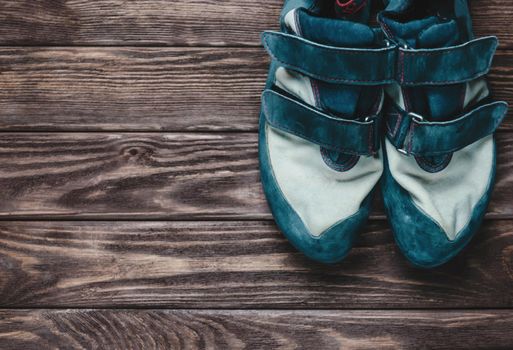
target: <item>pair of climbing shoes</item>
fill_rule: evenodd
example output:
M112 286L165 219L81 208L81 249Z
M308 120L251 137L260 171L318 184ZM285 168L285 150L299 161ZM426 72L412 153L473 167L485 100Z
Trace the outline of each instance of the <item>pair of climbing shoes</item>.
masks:
M430 268L444 264L461 251L480 227L493 188L496 165L495 131L507 113L507 103L492 100L485 76L488 72L498 44L496 37L474 38L467 0L391 0L377 16L378 26L369 25L372 0L287 0L280 16L281 32L263 32L263 45L272 58L260 113L259 152L262 183L269 204L278 226L293 245L311 259L326 263L336 263L345 258L368 219L377 185L380 181L386 210L397 244L406 257L416 266Z

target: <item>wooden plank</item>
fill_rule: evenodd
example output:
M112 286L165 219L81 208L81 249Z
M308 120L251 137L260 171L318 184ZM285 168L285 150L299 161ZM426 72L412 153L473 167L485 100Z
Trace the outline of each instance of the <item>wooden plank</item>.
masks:
M511 25L511 18L513 18L513 7L510 1L506 0L478 1L473 1L469 0L472 10L473 25L476 36L484 36L493 35L498 37L500 42L500 47L509 49L513 48L513 29Z
M84 1L76 0L59 1L41 0L2 0L0 15L0 44L5 45L195 45L260 45L259 33L265 30L278 30L278 19L283 0L262 0L257 2L248 0L229 0L210 2L195 0L177 0L173 1L157 0L133 1L107 0ZM491 34L499 36L503 47L513 48L513 34L510 21L513 15L513 8L508 0L496 0L494 1L481 1L473 7L474 26L478 35L487 35Z
M179 0L175 1L157 0L133 1L105 0L86 1L78 0L57 1L43 0L2 0L2 11L0 11L0 44L33 45L171 45L186 46L205 45L255 45L259 44L259 33L265 29L276 29L278 25L278 18L283 2L279 0L264 0L256 2L245 0L202 1L198 0Z
M406 309L443 308L498 308L513 307L513 221L487 221L466 251L444 267L426 271L411 267L398 250L385 220L371 223L361 235L359 241L346 260L338 265L328 266L312 262L293 249L271 222L38 222L0 221L0 308L107 308L142 307L260 309L265 308L321 309L402 308Z
M497 100L504 100L511 106L513 106L513 51L499 51L496 55L494 59L491 71L488 77L492 94ZM510 130L513 129L513 124L512 111L510 110L509 114L502 125L502 129L506 129Z
M504 349L513 347L513 338L510 331L513 325L513 313L509 311L494 310L480 311L443 311L439 312L423 311L410 312L386 311L248 311L156 310L14 310L0 312L0 346L5 350L14 349L35 350L60 348L87 349L255 349L410 349L418 348L429 349Z
M0 48L0 130L47 131L95 131L99 130L118 131L257 131L261 91L264 87L268 67L268 58L262 49L176 48ZM491 82L495 95L513 105L513 51L502 51L497 55L491 75ZM513 121L509 117L502 129L513 129Z
M265 83L268 61L262 49L200 49L196 48L178 49L146 48L0 48L0 130L162 130L173 131L196 130L257 130L260 96Z
M0 204L0 217L50 217L157 218L189 219L194 218L260 218L269 216L260 186L257 161L257 136L253 134L112 134L108 133L22 134L3 134L0 140L0 191L4 200Z
M91 219L169 219L177 220L216 219L272 219L261 188L259 175L257 135L252 133L205 134L78 133L4 133L0 139L0 191L3 199L0 203L0 218ZM512 185L511 169L513 156L513 133L498 134L498 175L496 188L489 211L488 218L513 218ZM383 210L379 202L372 217L383 217Z

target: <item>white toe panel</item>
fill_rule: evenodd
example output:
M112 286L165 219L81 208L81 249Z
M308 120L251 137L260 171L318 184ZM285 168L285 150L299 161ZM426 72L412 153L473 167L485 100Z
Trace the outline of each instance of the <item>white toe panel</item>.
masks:
M383 169L382 157L362 157L354 168L347 172L338 172L328 167L322 159L319 146L292 135L281 132L267 125L268 149L274 175L285 198L298 214L312 234L318 236L335 224L356 214L364 200L372 190L381 177Z
M411 194L412 199L416 206L435 221L443 229L450 240L456 239L458 233L467 226L471 218L473 209L485 194L488 188L493 169L494 149L493 136L489 136L455 153L449 165L443 171L436 173L430 173L423 170L419 167L414 157L409 157L398 152L390 142L386 140L386 150L391 173L397 183Z

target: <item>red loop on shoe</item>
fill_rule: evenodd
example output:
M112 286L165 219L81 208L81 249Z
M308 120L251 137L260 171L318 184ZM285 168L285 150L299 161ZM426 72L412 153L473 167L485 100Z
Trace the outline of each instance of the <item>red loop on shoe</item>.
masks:
M356 13L366 6L367 1L365 0L364 0L359 6L355 0L350 0L344 3L343 4L340 0L336 0L336 4L340 7L341 12L348 15L352 15Z

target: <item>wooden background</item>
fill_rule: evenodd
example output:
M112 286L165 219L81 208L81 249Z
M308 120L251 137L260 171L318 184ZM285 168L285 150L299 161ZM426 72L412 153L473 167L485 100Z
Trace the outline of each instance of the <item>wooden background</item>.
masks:
M325 266L307 261L284 240L274 225L260 188L257 158L257 124L260 96L269 61L259 43L259 32L276 28L282 0L173 0L0 0L0 349L100 348L105 349L213 349L462 348L513 348L513 117L499 131L499 165L496 191L482 231L463 254L445 267L425 272L412 268L398 252L378 200L371 222L348 259L336 266ZM476 32L480 35L497 34L502 42L489 78L496 96L513 104L513 3L506 0L477 0L473 2Z

